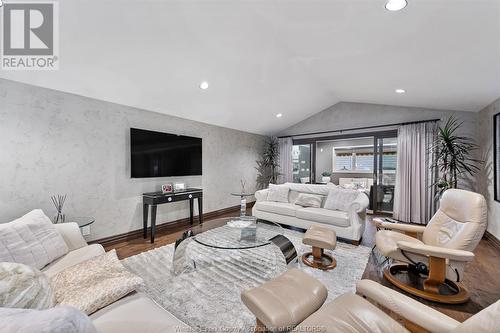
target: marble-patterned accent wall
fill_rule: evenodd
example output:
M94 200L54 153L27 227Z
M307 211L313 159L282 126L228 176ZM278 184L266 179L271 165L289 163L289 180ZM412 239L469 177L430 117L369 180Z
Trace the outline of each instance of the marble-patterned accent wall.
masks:
M204 190L204 211L207 212L238 205L239 199L230 195L231 191L239 191L241 178L246 179L250 191L254 189L256 176L255 161L259 156L266 137L243 132L75 95L0 79L0 223L9 221L35 208L42 208L50 218L56 213L50 201L51 194L68 194L65 209L66 215L95 217L96 221L92 227L88 240L98 239L142 228L142 192L160 190L161 184L172 182L184 182L189 186L202 186ZM203 141L203 176L147 179L130 179L130 127L201 137ZM189 216L188 201L158 206L158 221L162 223Z

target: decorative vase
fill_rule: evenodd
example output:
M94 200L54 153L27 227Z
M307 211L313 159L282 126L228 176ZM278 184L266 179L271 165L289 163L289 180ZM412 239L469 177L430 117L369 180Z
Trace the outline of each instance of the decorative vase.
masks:
M324 177L323 175L322 180L322 182L325 183L329 183L331 181L331 177Z
M54 218L54 222L55 224L60 223L64 223L65 221L65 215L60 212L58 212L56 216Z

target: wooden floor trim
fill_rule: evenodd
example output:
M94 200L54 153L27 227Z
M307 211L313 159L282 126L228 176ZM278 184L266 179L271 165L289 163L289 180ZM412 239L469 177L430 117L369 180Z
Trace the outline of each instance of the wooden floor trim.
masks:
M493 246L500 250L500 240L494 236L494 235L487 231L485 231L484 238L489 240Z
M135 230L95 240L89 241L88 244L100 244L106 247L114 245L121 242L142 237L143 233L143 228ZM169 232L174 232L182 229L190 223L189 217L159 224L156 225L156 233L159 234ZM236 213L240 211L240 205L237 205L209 212L203 214L203 219L204 221L212 219L231 213ZM254 202L249 202L247 204L247 208L253 208ZM198 223L198 217L197 214L194 218L194 223ZM151 227L148 227L148 235L151 231Z

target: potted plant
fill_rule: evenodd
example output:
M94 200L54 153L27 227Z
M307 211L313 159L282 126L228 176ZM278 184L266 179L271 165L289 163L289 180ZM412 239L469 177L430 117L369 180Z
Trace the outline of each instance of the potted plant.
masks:
M478 165L484 162L474 158L474 151L478 150L478 145L470 138L456 133L463 123L458 121L454 117L450 117L443 127L439 126L437 136L429 152L435 156L433 167L438 173L437 181L432 185L436 187L436 194L439 198L447 189L458 187L460 178L463 180L469 176L474 176L480 169Z
M256 161L257 165L256 170L258 171L257 180L256 179L258 189L262 189L267 188L270 183L276 184L281 173L279 171L279 144L277 138L271 136L266 142L264 147L264 151L260 160Z
M322 173L322 183L329 183L331 181L331 177L332 173L327 171L326 171Z

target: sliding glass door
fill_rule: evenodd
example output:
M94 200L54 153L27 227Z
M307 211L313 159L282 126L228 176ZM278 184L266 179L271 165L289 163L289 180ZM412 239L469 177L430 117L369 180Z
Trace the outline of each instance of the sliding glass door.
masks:
M389 213L393 211L394 195L397 167L397 138L392 135L383 134L374 136L375 157L374 162L373 172L374 185L371 192L372 208L375 213Z
M293 146L292 152L293 174L293 182L298 183L311 183L312 176L312 153L311 144L298 144Z

